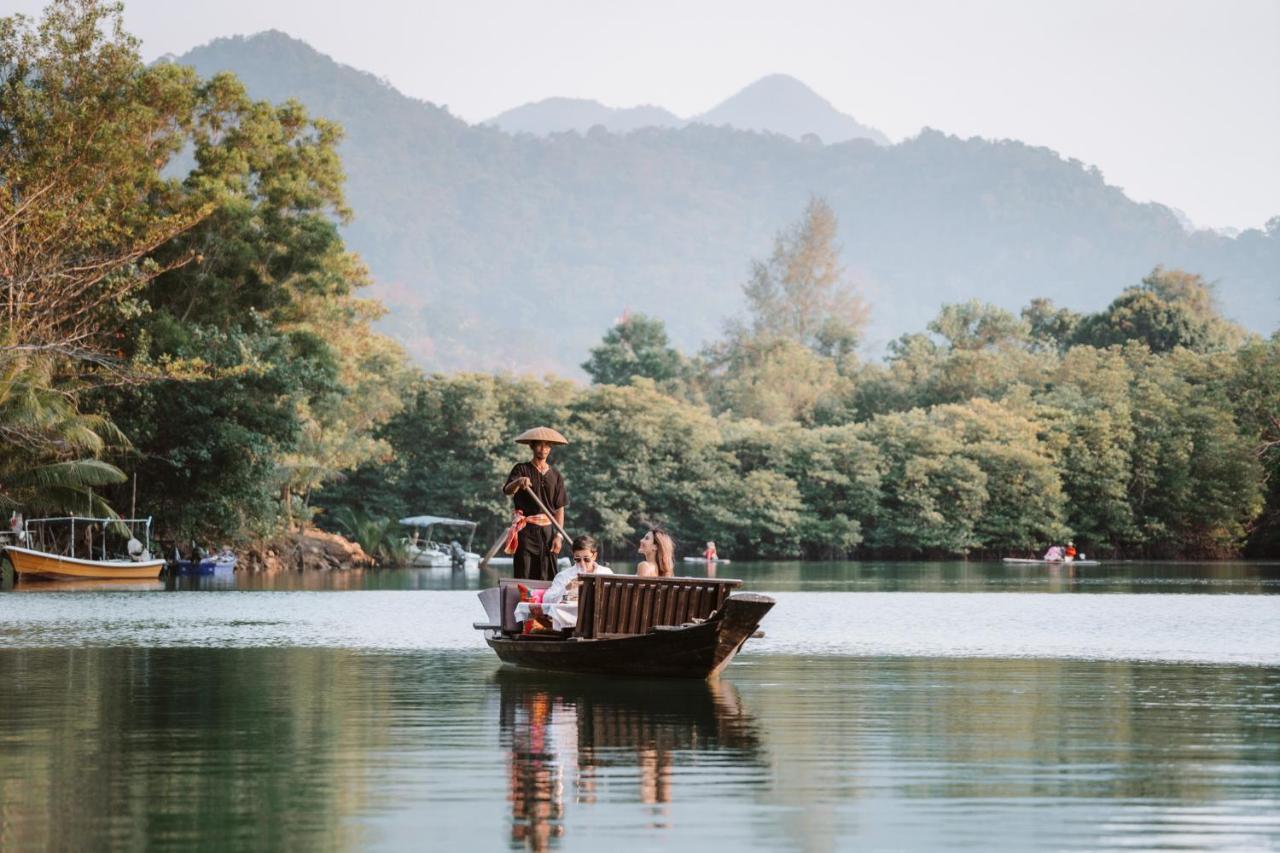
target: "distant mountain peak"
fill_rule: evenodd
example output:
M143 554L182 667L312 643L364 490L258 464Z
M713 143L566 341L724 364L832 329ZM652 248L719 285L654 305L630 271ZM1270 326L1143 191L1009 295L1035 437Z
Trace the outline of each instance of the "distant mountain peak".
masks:
M650 105L621 108L610 107L594 100L562 97L553 97L515 107L483 122L510 133L530 133L541 136L568 131L585 132L598 124L615 133L625 133L644 127L678 128L690 123L725 125L742 130L771 132L802 140L815 135L828 144L855 139L868 139L885 146L890 142L884 134L843 113L802 81L788 74L776 73L760 78L709 111L686 120L661 107Z
M889 144L889 140L882 132L865 125L839 110L805 83L787 74L776 73L760 78L710 110L692 119L696 122L714 125L726 125L740 129L779 133L795 139L802 139L809 134L815 134L828 144L862 138L883 145Z

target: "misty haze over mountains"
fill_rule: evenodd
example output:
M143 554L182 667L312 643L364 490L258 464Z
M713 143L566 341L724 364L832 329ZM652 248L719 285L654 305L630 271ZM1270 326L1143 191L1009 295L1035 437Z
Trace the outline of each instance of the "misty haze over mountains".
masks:
M1020 142L957 138L932 130L890 146L862 137L834 145L795 140L776 126L767 134L704 123L537 135L469 125L440 107L407 97L372 75L340 64L280 32L217 40L178 58L206 76L225 69L237 73L254 96L278 102L292 97L347 129L341 149L355 221L343 229L349 246L364 257L377 281L374 291L392 311L383 324L426 366L437 369L500 369L573 373L610 324L628 308L666 320L674 342L688 352L721 333L725 319L739 311L751 258L768 256L774 234L797 218L811 194L824 195L840 218L844 261L865 290L871 309L871 345L923 328L943 303L979 298L1015 311L1039 295L1079 311L1099 309L1158 264L1192 270L1215 282L1226 314L1258 332L1269 333L1280 326L1280 218L1232 238L1208 231L1188 232L1168 207L1133 202L1093 167ZM755 96L787 78L763 80L708 113L723 123L762 113ZM562 115L577 114L570 100Z
M583 133L598 125L613 133L625 133L645 127L678 128L691 124L704 124L780 134L798 140L813 134L826 144L865 138L882 145L889 144L888 137L841 112L799 80L783 74L773 74L758 80L710 110L685 120L664 108L648 105L626 108L611 108L592 100L565 98L552 98L510 109L484 123L512 133L526 132L542 136L558 132L575 131Z

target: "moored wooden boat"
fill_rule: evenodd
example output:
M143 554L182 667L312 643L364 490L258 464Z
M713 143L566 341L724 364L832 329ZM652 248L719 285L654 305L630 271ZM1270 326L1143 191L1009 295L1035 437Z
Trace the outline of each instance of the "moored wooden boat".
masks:
M20 546L9 545L4 548L18 576L38 576L56 578L115 579L153 579L158 577L165 564L164 559L138 560L98 560L72 557L44 552Z
M579 595L577 625L570 634L522 634L513 612L518 597L517 582L532 587L547 586L546 582L502 580L498 588L480 593L492 621L474 626L485 631L486 642L505 663L548 671L706 679L723 671L775 603L771 597L750 593L734 593L742 581L689 578L658 578L609 575L585 575Z
M162 558L153 558L150 552L150 518L96 518L69 516L70 517L27 519L13 537L20 543L6 545L4 549L18 577L43 577L53 579L121 579L144 580L157 578L166 564ZM142 536L142 541L135 537L135 531Z

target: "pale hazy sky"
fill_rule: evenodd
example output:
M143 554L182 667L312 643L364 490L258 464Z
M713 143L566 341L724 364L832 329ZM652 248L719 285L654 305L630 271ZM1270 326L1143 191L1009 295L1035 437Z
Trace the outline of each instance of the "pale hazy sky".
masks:
M452 112L473 123L522 103L557 95L593 98L617 107L653 102L686 116L706 109L760 76L781 71L804 81L842 110L900 140L928 126L959 135L1022 139L1094 165L1136 200L1155 200L1184 210L1198 225L1252 227L1280 213L1280 0L1009 0L844 2L731 0L532 0L443 2L398 0L126 0L126 26L143 40L145 59L184 51L220 36L280 28L342 62L378 74L409 95L449 106ZM39 12L41 0L0 0L0 10Z

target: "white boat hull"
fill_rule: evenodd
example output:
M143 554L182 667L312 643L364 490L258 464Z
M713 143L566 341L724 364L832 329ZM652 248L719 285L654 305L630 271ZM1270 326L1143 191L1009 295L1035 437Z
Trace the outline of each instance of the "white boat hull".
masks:
M1102 562L1095 560L1052 560L1021 558L1003 558L1003 563L1018 564L1055 565L1074 565L1093 566L1100 565Z

